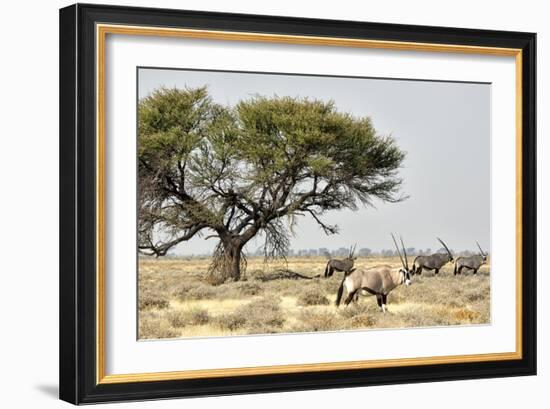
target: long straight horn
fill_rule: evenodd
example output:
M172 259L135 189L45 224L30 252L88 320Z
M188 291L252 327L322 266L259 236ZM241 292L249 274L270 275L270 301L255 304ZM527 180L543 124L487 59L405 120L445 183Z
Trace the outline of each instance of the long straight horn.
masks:
M476 243L480 251L483 256L486 256L486 252L485 254L478 242L476 240Z
M352 250L351 255L353 258L356 249L356 245L358 244L355 243Z
M408 269L408 259L404 244L401 236L400 235L400 239L404 255L405 261L405 267L407 271Z
M399 250L399 248L396 240L392 232L391 235L394 242L396 249L400 258L402 264L404 268L407 268Z
M437 239L444 247L448 253L451 258L452 258L452 254L447 246L443 241L443 240L438 237Z

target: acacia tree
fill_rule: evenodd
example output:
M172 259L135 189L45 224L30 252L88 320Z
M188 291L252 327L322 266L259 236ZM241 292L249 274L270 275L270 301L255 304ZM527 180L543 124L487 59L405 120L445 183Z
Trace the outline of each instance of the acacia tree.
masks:
M264 250L266 257L284 256L288 250L290 236L298 215L310 216L327 235L338 233L338 227L322 220L326 212L345 208L357 209L359 205L371 205L374 198L389 202L403 200L397 196L401 181L396 173L405 156L392 138L377 135L369 118L357 118L337 111L333 103L303 98L257 96L240 102L234 107L225 107L213 102L205 88L171 89L161 88L139 102L139 249L144 254L163 256L173 247L196 236L218 239L209 273L215 282L239 279L243 268L243 246L259 233L265 238Z

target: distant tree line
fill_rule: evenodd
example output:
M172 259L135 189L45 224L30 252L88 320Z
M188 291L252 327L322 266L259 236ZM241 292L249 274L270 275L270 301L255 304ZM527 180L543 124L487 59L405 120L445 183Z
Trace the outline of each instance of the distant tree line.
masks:
M343 247L335 249L329 249L324 247L322 248L296 249L290 249L287 254L287 257L311 257L326 256L327 258L334 257L346 257L349 253L349 248ZM367 247L363 247L356 250L356 255L360 257L396 257L398 255L395 249L386 249L374 250ZM408 256L429 255L435 253L446 253L446 250L442 247L436 250L429 248L423 249L419 249L412 247L406 249ZM454 255L459 256L467 256L477 254L475 251L465 250L458 251L451 249ZM249 254L252 256L261 256L264 251L260 248Z
M330 249L324 247L320 248L298 249L288 249L286 256L287 258L298 257L322 257L331 258L346 257L349 253L349 248L342 247L335 249ZM374 250L364 247L356 250L356 255L360 257L397 257L398 255L395 249L386 249ZM421 255L429 255L435 253L445 253L445 248L433 249L429 248L423 249L417 249L413 247L406 248L407 255L413 257ZM469 256L478 253L470 250L458 250L450 249L455 257L462 256ZM261 246L253 251L246 252L247 256L252 257L264 257L264 250ZM211 257L212 253L204 252L206 253L187 255L184 257ZM174 252L167 254L167 257L182 257Z

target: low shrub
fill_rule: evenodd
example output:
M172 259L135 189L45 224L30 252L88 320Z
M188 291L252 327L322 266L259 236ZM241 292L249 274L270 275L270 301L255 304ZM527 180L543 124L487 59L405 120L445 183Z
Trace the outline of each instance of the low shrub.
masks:
M234 283L233 288L240 296L254 296L260 294L263 290L261 286L259 284L245 281L246 282L240 282Z
M465 298L470 302L476 302L488 298L487 295L481 292L472 291L468 291L470 292L465 293Z
M180 289L179 298L183 300L195 300L212 299L218 297L218 288L214 287L207 284L202 284L202 283L187 289Z
M337 330L342 328L342 320L335 313L323 311L321 312L317 312L310 310L303 310L298 318L298 323L291 329L295 332L313 332Z
M150 295L144 294L140 294L139 299L139 310L154 309L163 309L168 308L169 304L167 300L155 297Z
M373 327L376 323L376 319L373 315L369 314L362 314L351 317L348 321L349 323L352 328L366 328Z
M304 306L323 305L327 305L330 303L327 297L318 289L309 289L304 293L299 296L297 300L297 305Z
M138 339L154 339L173 338L179 335L177 331L170 327L169 323L165 320L158 314L140 314L139 324L138 331Z
M190 324L195 325L203 325L207 324L210 320L210 316L207 310L203 309L195 309L191 312L190 323Z
M188 297L187 296L188 292L192 290L195 286L189 283L185 283L183 284L177 285L175 289L172 292L173 296L180 299L184 299Z
M352 303L347 306L345 306L338 308L338 313L341 317L345 319L349 319L360 315L368 313L372 314L375 310L375 306L367 302L371 300L363 300L363 302L360 301ZM373 303L376 304L376 302Z
M472 311L468 309L458 309L452 313L452 317L460 323L466 323L475 321L481 314L478 312Z
M234 313L230 313L226 314L223 314L216 317L216 323L222 328L227 329L231 331L236 331L246 326L247 320L245 316Z
M203 325L208 323L210 319L210 316L207 310L199 308L195 308L193 309L177 311L171 311L167 314L167 318L170 323L173 327L182 327L190 325Z
M234 312L218 316L216 320L219 326L233 331L240 330L249 334L278 332L277 330L281 328L285 323L285 319L279 306L281 300L277 298L264 298L252 301L237 308Z

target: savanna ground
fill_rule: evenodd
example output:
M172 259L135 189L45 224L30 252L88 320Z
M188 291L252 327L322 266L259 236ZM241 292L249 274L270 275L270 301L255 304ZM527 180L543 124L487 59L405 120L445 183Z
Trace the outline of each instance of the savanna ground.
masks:
M287 262L265 264L263 258L249 258L247 271L242 281L213 286L204 279L210 258L170 259L141 258L139 262L139 339L148 339L278 333L327 331L378 328L398 328L490 323L490 277L489 266L483 266L475 277L466 269L459 277L452 274L453 265L447 264L437 277L429 271L413 276L412 286L399 286L388 295L388 313L381 313L373 296L360 296L358 304L336 308L334 303L343 273L337 272L329 279L320 278L308 279L298 278L294 273L309 277L323 273L327 260L322 257L292 257ZM356 268L387 264L397 267L401 264L398 258L369 258L356 259Z

